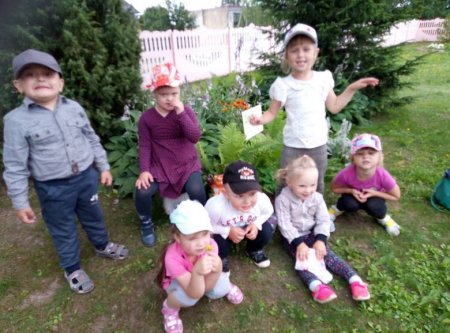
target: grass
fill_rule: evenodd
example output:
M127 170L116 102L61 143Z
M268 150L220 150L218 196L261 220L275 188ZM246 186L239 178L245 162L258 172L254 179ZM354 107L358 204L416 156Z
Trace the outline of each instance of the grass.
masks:
M448 87L450 83L450 54L448 50L430 55L410 79L416 86L401 93L415 97L414 103L379 116L369 125L353 129L353 132L373 132L380 135L385 153L385 165L396 178L402 190L402 201L390 205L390 212L402 227L402 234L397 238L389 237L382 228L362 214L346 215L338 218L336 232L332 235L331 244L335 252L347 260L371 285L372 299L362 305L352 301L346 283L335 277L332 284L340 296L333 302L324 306L313 302L307 290L294 273L292 260L282 251L278 232L267 248L272 264L267 270L258 269L238 250L231 259L231 279L245 292L245 300L240 306L233 306L223 299L214 301L203 299L194 307L181 310L185 332L450 332L450 216L433 210L429 203L430 192L449 166L450 150ZM140 244L137 219L132 199L118 201L111 191L105 190L101 196L112 240L128 244L131 255L127 261L117 262L95 257L86 237L82 236L82 264L95 283L95 290L89 295L76 295L70 291L58 266L51 240L41 219L34 225L22 225L17 222L1 185L0 218L2 222L0 272L0 332L163 332L160 309L164 294L154 285L155 263L163 244L169 240L167 217L160 209L156 212L158 245L150 250ZM407 57L428 52L424 43L404 46L403 56ZM328 204L337 198L331 194L327 194ZM31 201L38 212L35 194Z

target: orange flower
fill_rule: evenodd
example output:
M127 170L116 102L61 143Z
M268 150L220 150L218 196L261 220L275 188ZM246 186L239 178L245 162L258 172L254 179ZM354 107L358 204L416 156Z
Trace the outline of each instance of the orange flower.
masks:
M232 106L238 109L245 110L249 109L249 105L242 99L236 99L232 104Z

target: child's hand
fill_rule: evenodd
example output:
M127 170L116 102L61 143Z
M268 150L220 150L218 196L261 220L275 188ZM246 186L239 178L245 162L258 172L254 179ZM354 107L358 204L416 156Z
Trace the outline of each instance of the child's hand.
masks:
M296 253L296 259L302 261L306 260L308 258L308 254L309 248L303 241L301 244L297 246Z
M184 105L180 100L176 100L178 101L175 101L173 105L174 107L174 109L177 115L183 112L184 110Z
M113 178L111 172L108 170L101 172L100 179L101 184L107 186L111 186L112 184Z
M249 120L250 124L255 125L260 125L261 123L261 117L255 115L251 115L250 119Z
M367 198L365 198L364 193L361 191L354 189L352 190L352 194L356 199L357 200L362 203L363 203L367 201Z
M222 261L220 257L216 254L212 252L207 252L207 254L206 255L211 257L212 259L212 272L221 272L222 270Z
M31 224L36 222L36 216L34 212L31 208L25 208L16 211L16 216L22 223Z
M348 88L355 91L358 90L365 88L368 86L375 86L379 84L379 79L372 77L368 77L366 78L362 78L350 84Z
M231 227L230 229L229 236L228 236L232 241L232 242L236 244L243 240L245 238L246 234L246 230L239 227Z
M135 185L138 190L142 189L148 189L153 181L154 181L154 179L151 173L147 171L145 171L141 173L136 181Z
M378 191L377 191L373 189L363 189L362 192L361 197L365 199L365 201L370 198L376 196L377 196Z
M326 246L324 242L320 240L318 240L314 243L313 248L314 248L316 253L316 257L318 260L322 260L327 253Z
M212 254L206 254L197 261L193 268L193 272L197 274L202 276L210 274L213 270L213 268L217 265L217 261Z
M252 224L247 225L245 229L246 233L245 237L251 240L253 240L257 237L258 233L258 229L256 225L252 223Z

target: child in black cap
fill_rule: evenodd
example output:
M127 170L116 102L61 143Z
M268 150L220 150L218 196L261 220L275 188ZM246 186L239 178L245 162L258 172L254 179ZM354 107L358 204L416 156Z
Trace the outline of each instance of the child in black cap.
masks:
M97 135L91 126L85 111L77 102L60 95L64 86L61 68L53 56L45 52L29 49L14 57L12 65L14 74L13 83L18 92L24 95L23 103L4 117L4 137L3 158L5 169L3 176L8 189L8 194L16 211L17 219L26 224L36 223L36 215L29 204L28 195L29 189L28 180L31 176L41 205L42 215L52 239L59 257L60 265L65 271L65 276L72 290L80 294L89 293L95 286L86 273L80 266L80 246L76 223L77 216L95 250L97 255L113 259L126 259L129 251L125 246L111 242L107 233L97 191L99 179L103 185L112 185L112 177L106 154Z
M274 230L268 221L274 211L272 204L268 196L261 191L261 187L258 181L256 169L250 164L246 162L238 160L228 165L224 171L223 180L224 188L222 193L209 199L205 206L210 216L214 235L214 240L219 244L219 255L222 259L223 267L223 272L229 272L229 262L228 258L233 243L237 244L246 239L246 253L258 267L264 268L270 266L270 261L264 253L264 248L270 240Z

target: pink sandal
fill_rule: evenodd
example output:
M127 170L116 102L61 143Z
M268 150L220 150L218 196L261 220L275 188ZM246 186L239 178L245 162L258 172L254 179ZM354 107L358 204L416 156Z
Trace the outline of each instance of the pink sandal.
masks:
M167 306L167 301L166 299L163 303L162 312L164 319L164 328L166 333L182 333L183 331L183 325L181 320L179 316L179 309L172 309Z
M230 283L230 288L229 292L226 296L229 302L236 305L241 303L244 297L244 296L241 290L235 285Z

